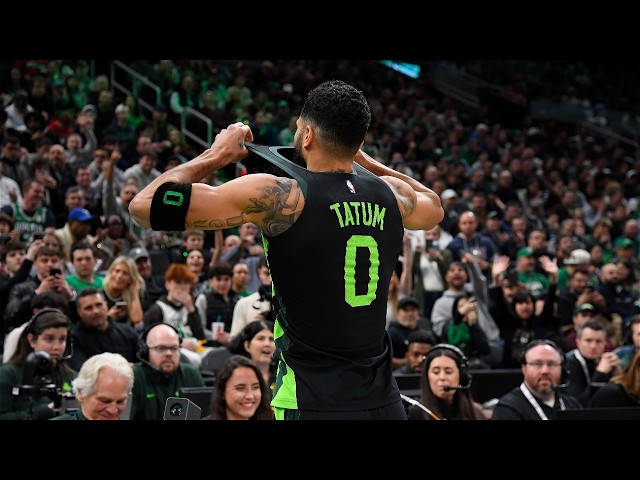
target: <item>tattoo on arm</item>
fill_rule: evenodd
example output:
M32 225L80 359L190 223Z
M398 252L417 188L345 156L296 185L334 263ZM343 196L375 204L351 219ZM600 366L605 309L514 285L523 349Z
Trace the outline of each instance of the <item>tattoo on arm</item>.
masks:
M394 190L399 203L400 208L403 218L411 214L415 206L415 201L413 197L407 193L400 187L395 187Z
M262 227L266 234L274 236L285 231L290 227L300 214L300 203L302 196L300 188L293 188L293 182L290 178L277 177L273 185L264 186L260 189L262 193L259 197L250 197L250 204L246 206L240 216L236 216L225 219L208 219L196 220L186 226L190 228L211 229L220 229L233 227L250 221L247 215L263 214Z

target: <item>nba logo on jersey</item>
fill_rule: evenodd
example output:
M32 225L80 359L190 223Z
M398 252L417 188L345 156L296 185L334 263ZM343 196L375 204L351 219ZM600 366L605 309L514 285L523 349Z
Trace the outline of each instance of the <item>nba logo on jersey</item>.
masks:
M346 180L347 187L348 187L350 192L353 194L357 193L356 192L354 187L350 180Z

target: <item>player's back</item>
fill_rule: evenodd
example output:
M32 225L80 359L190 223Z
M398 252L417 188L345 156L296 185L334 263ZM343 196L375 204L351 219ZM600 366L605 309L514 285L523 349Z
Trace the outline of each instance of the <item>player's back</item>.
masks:
M274 305L276 312L276 344L287 369L281 364L274 405L292 408L341 410L375 408L396 400L397 389L392 381L390 346L385 328L389 281L402 249L403 224L394 194L384 182L355 164L356 174L320 173L298 168L296 176L304 192L305 206L298 220L284 233L275 237L265 236L266 251L275 290Z

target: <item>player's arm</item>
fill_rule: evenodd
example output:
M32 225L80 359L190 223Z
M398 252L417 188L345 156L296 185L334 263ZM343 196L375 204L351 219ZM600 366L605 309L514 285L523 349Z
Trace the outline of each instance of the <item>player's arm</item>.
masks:
M194 159L165 172L137 194L130 204L129 211L140 225L158 230L182 230L189 228L212 230L227 228L251 221L271 235L275 235L288 227L299 213L302 197L296 181L286 178L280 178L265 174L246 175L216 187L197 182L212 172L244 158L249 154L243 143L254 139L248 126L238 122L221 131L210 148Z
M442 207L440 197L430 189L418 181L379 162L361 150L359 150L354 159L360 165L381 178L390 185L396 196L403 218L404 227L413 230L429 230L441 222L444 217L444 211Z

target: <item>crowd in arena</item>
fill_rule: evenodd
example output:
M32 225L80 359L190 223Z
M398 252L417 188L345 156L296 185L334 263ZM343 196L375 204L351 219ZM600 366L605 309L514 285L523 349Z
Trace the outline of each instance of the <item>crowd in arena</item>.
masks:
M566 355L578 348L585 324L603 339L589 359L591 372L606 370L598 380L606 382L623 371L640 345L640 163L638 101L626 75L608 78L599 65L564 62L455 61L447 65L501 87L503 98L472 108L439 91L429 73L438 62L423 62L421 75L414 79L375 61L266 60L262 61L144 60L127 62L130 68L159 88L157 97L141 84L130 95L115 87L108 62L84 60L5 60L0 71L0 334L0 419L47 416L48 401L15 400L11 389L19 378L5 366L22 366L29 350L21 344L37 311L56 307L70 320L46 328L68 328L74 352L58 352L58 358L69 357L68 372L57 372L66 391L88 357L105 352L121 353L131 364L140 362L140 337L153 339L152 325L168 322L176 331L162 332L170 342L177 333L181 363L190 365L187 373L178 368L180 386L203 386L232 353L253 359L266 390L275 382L271 281L258 228L251 223L220 231L156 231L138 226L127 209L135 195L162 173L199 155L205 148L188 134L207 139L206 124L188 112L191 108L211 121L214 135L234 121L249 124L257 144L292 146L298 116L307 91L326 79L339 78L362 90L369 102L373 119L361 150L379 161L418 180L440 196L446 217L430 231L405 231L404 248L389 287L387 326L394 349L394 367L410 374L409 339L416 330L428 335L430 345L444 343L458 347L473 369L519 368L530 341L551 339ZM529 104L539 98L585 107L584 121L577 123L533 116ZM246 165L232 165L201 180L215 186L246 173ZM162 405L145 408L134 402L131 418L162 418ZM607 121L607 109L628 112L620 122ZM583 389L570 392L587 407L592 396ZM609 352L620 352L607 368L597 368ZM149 364L156 353L147 349L142 359ZM165 387L164 396L178 387Z

